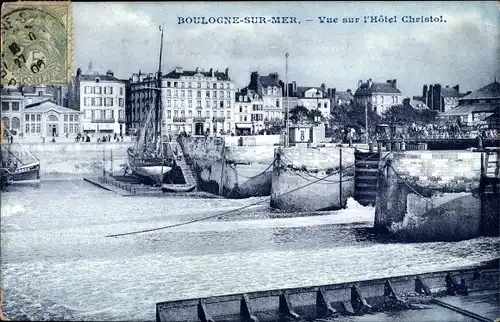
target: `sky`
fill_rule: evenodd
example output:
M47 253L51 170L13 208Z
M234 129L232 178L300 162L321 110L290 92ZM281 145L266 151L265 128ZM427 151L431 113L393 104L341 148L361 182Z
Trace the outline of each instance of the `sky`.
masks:
M134 72L157 72L160 41L159 25L164 24L163 74L178 66L191 71L197 68L224 71L227 67L237 89L248 85L251 71L258 71L262 76L276 71L285 80L285 53L289 53L288 66L288 82L296 81L298 86L319 86L323 83L330 88L356 90L358 81L371 78L374 82L384 82L389 79L395 79L404 96L421 95L423 85L433 83L453 86L459 84L461 92L473 91L492 82L496 76L500 81L500 1L435 2L296 2L112 2L73 2L73 71L80 67L86 72L91 61L93 71L112 70L118 78L128 79ZM254 17L295 17L301 24L178 24L179 17ZM401 17L410 15L414 17L443 16L444 23L401 23ZM397 23L364 23L364 16L396 16ZM339 18L339 23L319 23L319 17ZM342 23L342 18L360 18L359 23Z

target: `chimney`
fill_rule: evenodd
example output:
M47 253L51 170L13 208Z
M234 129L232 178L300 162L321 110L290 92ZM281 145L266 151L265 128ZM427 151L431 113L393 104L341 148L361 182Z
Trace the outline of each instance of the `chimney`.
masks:
M181 67L176 67L175 69L175 73L179 73L182 74L183 72L183 68ZM198 71L198 68L195 70Z
M257 85L259 76L258 72L254 71L256 72L252 72L250 78L250 83L248 87L255 90L257 89Z
M114 72L113 74L112 70L107 70L106 75L109 76L114 76Z
M452 88L455 89L457 93L461 93L459 91L459 86L458 84Z
M278 73L270 73L269 76L271 76L274 82L278 83L279 79L279 77Z
M209 72L211 76L211 77L215 77L214 76L213 68L210 68Z
M426 102L427 98L428 90L428 86L426 84L423 86L422 97L422 101Z
M198 73L199 71L199 67L196 67L196 68L195 72Z
M349 93L353 93L351 91L351 89L347 89L348 94Z
M446 85L446 88L449 88L449 85Z
M229 78L229 68L226 68L225 73L226 78Z
M325 89L326 87L324 83L321 84L321 89L323 93L325 93Z
M392 82L394 88L397 88L397 80L395 79L393 79Z
M293 81L292 83L293 87L293 91L292 91L294 94L294 96L297 92L297 86L296 81Z
M368 82L368 87L369 89L372 85L372 82L373 84L371 77L369 80L368 78L367 84Z
M81 68L79 68L77 69L76 78L79 78L81 75Z
M361 86L362 82L362 80L359 80L358 83L358 88Z

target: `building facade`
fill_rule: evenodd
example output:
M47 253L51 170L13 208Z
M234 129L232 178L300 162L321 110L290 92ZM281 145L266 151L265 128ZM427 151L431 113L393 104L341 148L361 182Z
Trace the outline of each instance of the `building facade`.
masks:
M386 81L386 83L377 83L372 81L372 79L368 79L364 84L362 80L359 80L357 89L354 95L355 100L360 104L368 107L381 116L386 111L393 106L402 105L402 93L397 87L397 80L395 79Z
M131 99L130 104L130 129L137 131L145 121L150 110L154 108L157 95L157 89L161 91L161 95L163 115L162 117L165 128L172 133L184 132L197 135L211 134L234 133L235 129L233 116L234 104L234 85L229 75L229 68L224 73L212 70L204 71L198 68L193 72L179 67L162 77L161 84L161 89L157 88L156 74L133 74L130 80Z
M495 80L495 81L467 95L460 98L457 107L453 108L448 111L441 114L441 116L450 120L459 122L460 124L469 125L488 124L488 118L491 117L500 110L500 83Z
M283 101L282 86L280 82L278 73L271 73L267 76L262 76L257 73L259 72L251 72L250 82L246 88L249 91L255 92L262 100L262 107L264 122L264 128L268 129L272 127L284 126L284 113L286 109L283 106Z
M25 103L23 95L19 88L15 87L6 86L1 89L1 110L2 116L3 126L8 130L15 136L22 136L24 132L24 127L23 116Z
M48 99L47 100L27 105L25 107L23 115L24 122L24 135L28 137L30 136L47 137L69 136L73 137L80 133L81 133L81 124L83 112L60 106Z
M254 135L265 129L264 120L264 109L263 111L264 102L261 96L255 91L246 88L235 94L235 106L234 115L236 135Z
M95 73L91 75L80 74L82 70L78 69L75 81L77 83L76 90L76 104L83 113L82 122L82 129L83 133L99 133L125 135L125 82L116 78L111 70L104 74Z

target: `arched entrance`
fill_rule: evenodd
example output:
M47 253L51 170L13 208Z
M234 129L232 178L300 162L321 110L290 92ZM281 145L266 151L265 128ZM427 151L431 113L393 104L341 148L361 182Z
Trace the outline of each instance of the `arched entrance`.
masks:
M53 115L49 115L47 118L47 136L54 136L52 137L58 136L59 132L58 125L59 127L59 120L57 116Z

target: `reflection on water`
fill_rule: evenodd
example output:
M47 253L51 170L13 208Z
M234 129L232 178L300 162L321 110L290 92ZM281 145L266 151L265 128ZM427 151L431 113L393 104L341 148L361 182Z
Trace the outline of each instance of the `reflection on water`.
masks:
M318 284L325 284L457 268L495 258L499 249L499 238L481 238L453 243L399 244L375 235L371 229L373 221L373 209L353 206L346 210L309 214L289 214L272 210L265 204L251 207L228 216L149 233L110 238L105 235L159 227L205 217L267 199L253 198L238 200L135 197L121 197L111 192L100 190L82 180L62 181L42 181L39 187L13 187L2 194L1 233L2 267L2 285L5 295L5 312L12 319L135 320L153 320L155 316L155 303L168 300Z

